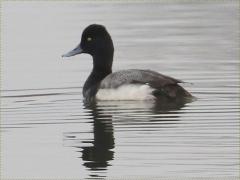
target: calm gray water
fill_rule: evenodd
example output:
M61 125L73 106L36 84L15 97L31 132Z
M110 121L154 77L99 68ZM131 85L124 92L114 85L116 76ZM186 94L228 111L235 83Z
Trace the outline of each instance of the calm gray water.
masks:
M203 1L199 3L174 1L158 3L88 2L34 2L4 2L2 8L2 19L1 34L2 41L1 84L1 162L2 178L76 178L149 177L228 177L239 177L239 55L238 6L237 1ZM194 102L182 105L168 107L148 101L102 101L89 107L84 105L82 101L82 86L92 67L92 61L90 55L82 55L63 60L61 55L75 47L80 41L82 30L91 23L97 23L104 24L112 36L115 46L115 52L114 71L128 68L151 69L170 76L181 79L189 83L183 86L198 98Z

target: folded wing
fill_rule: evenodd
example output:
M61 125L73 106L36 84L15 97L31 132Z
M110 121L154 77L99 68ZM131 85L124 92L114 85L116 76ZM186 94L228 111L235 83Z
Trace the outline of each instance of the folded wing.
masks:
M188 97L192 95L183 88L177 83L182 83L182 81L173 78L168 76L163 75L159 73L150 70L146 70L128 69L130 70L126 70L118 71L109 75L105 78L102 81L100 85L100 89L117 88L120 86L128 84L146 84L153 88L154 89L153 93L156 97L161 96L167 96L171 98L175 98L179 96L186 97Z

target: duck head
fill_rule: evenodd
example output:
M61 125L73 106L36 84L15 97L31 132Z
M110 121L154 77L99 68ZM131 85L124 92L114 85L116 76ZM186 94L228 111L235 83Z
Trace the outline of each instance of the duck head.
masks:
M80 44L74 49L66 54L62 55L62 57L68 57L83 53L89 54L93 57L94 63L94 65L103 64L107 65L108 66L112 66L112 64L114 49L113 43L110 35L104 26L96 24L92 24L85 28L85 30L83 31Z

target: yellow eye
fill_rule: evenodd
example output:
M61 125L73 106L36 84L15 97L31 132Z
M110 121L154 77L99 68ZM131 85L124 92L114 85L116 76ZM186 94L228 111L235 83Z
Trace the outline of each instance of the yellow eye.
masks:
M93 38L89 37L88 36L87 41L91 41L92 39Z

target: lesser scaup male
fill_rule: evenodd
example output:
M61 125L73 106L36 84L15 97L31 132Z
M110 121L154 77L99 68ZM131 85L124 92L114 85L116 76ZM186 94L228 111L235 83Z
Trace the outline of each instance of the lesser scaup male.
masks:
M63 57L68 57L83 53L90 54L93 58L93 69L91 73L85 83L83 87L83 95L85 100L89 101L97 99L101 100L158 100L163 99L173 101L171 100L182 99L192 97L191 94L179 85L182 81L161 74L150 70L144 70L134 69L124 70L112 73L112 65L114 52L114 48L113 43L111 37L104 26L95 24L91 24L83 31L80 44L73 50L63 55Z

